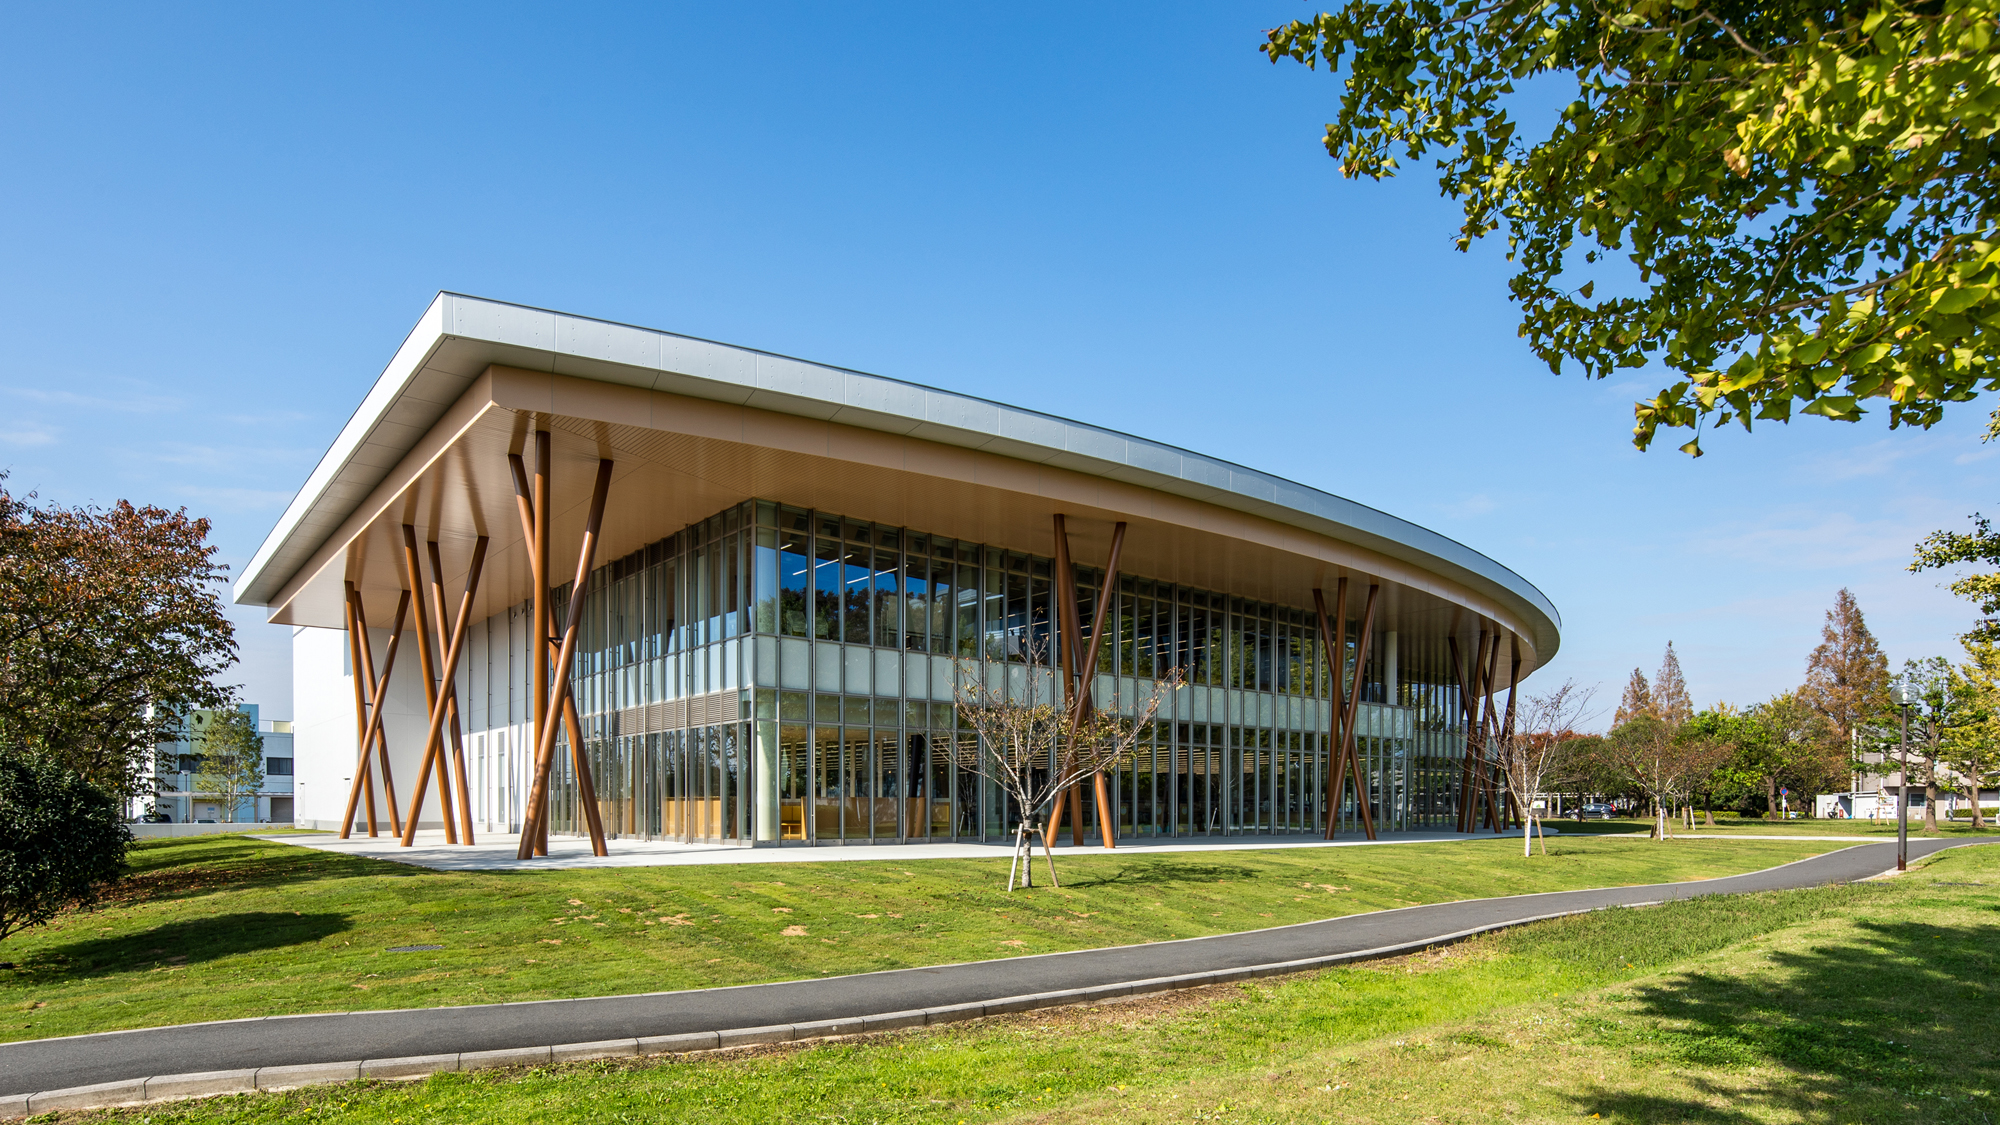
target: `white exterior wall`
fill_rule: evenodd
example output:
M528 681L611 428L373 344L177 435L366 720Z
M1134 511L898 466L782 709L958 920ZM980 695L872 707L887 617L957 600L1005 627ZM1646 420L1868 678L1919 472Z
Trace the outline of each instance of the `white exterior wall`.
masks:
M333 630L301 627L293 629L294 713L294 823L301 827L337 827L346 796L347 779L351 777L356 739L351 681L344 675L347 662L345 633Z
M338 829L356 765L357 734L351 661L345 631L302 627L294 630L294 821L303 828ZM388 690L383 724L400 808L406 810L416 784L428 715L414 630L406 629ZM443 823L434 774L419 819L419 828L441 828ZM389 640L389 630L371 629L377 671ZM390 819L376 778L378 830L387 833ZM357 807L356 826L365 826L365 805Z

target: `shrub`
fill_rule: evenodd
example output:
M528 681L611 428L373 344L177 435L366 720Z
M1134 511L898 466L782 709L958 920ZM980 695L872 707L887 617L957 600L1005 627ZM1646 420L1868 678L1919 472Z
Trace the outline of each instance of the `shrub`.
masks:
M119 800L56 761L36 756L0 756L0 941L21 929L44 924L65 908L95 903L100 888L120 877L131 835L123 822Z

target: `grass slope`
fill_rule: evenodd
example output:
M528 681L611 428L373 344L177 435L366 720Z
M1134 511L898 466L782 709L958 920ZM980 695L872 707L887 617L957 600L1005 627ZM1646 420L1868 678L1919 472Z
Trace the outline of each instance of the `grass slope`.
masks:
M1718 815L1715 825L1703 825L1698 811L1694 830L1677 823L1669 826L1675 838L1694 839L1768 835L1786 837L1843 837L1894 840L1897 835L1895 820L1816 819L1784 820L1745 819L1730 815ZM1616 818L1581 822L1570 819L1551 819L1550 825L1568 835L1590 835L1649 834L1653 823L1650 818ZM1972 830L1969 819L1949 821L1940 816L1937 832L1924 832L1921 818L1913 818L1908 829L1910 838L1980 839L1997 834L1991 826L1979 833Z
M2000 1070L2000 1026L1992 984L2000 953L2000 847L1947 852L1896 881L1593 913L1488 936L1439 953L1246 985L814 1045L654 1060L437 1076L407 1085L366 1083L95 1115L180 1125L240 1125L303 1120L345 1123L536 1121L581 1123L696 1119L708 1125L826 1122L1086 1123L1249 1122L1576 1122L1991 1122Z
M0 954L20 966L0 974L0 1041L259 1015L479 1003L703 987L974 960L1230 932L1418 903L1593 886L1678 881L1759 869L1841 845L1755 840L1692 846L1630 839L1556 839L1548 856L1523 861L1516 842L1493 840L1380 847L1063 857L1064 888L1005 894L1006 859L858 862L447 874L235 836L144 843L131 852L135 873L107 906L10 939ZM391 954L387 947L431 944L441 951Z

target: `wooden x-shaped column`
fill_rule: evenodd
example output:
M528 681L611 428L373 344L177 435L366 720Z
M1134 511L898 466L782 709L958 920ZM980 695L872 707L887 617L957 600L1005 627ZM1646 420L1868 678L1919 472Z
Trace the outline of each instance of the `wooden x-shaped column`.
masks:
M1510 634L1510 675L1507 701L1503 719L1497 725L1498 734L1497 739L1505 754L1514 734L1518 684L1522 660L1518 635ZM1515 807L1515 795L1510 784L1503 787L1502 795L1503 807L1502 823L1521 818L1525 826L1524 810ZM1534 795L1528 794L1526 798L1532 802Z
M442 707L449 713L449 704L441 695L437 681L437 659L423 596L415 599L418 651L423 681L427 713ZM447 844L459 844L448 758L444 753L433 754L427 743L422 758L424 775L420 778L418 793L422 793L429 781L429 771L436 769L441 813ZM419 591L424 588L414 526L405 523L402 528L406 577L410 590ZM410 819L413 824L417 821L422 799L420 795L411 810ZM438 649L442 649L445 643L441 632L438 637ZM440 620L436 623L441 630L444 623Z
M379 833L369 753L372 744L380 764L384 794L393 832L400 836L401 830L389 756L382 728L383 701L393 668L410 602L410 593L403 590L379 679L374 673L372 651L362 599L352 581L346 584L346 615L357 710L358 759L342 821L340 839L349 838L359 802L365 797L368 834L373 837Z
M457 842L452 805L449 799L449 780L441 751L443 728L452 694L438 691L437 681L430 680L428 667L426 673L429 717L415 789L400 843L405 847L413 846L426 789L433 769L437 771L440 783L440 799L448 840ZM470 563L466 585L437 677L448 685L454 680L462 652L471 609L482 573L489 538L482 535L477 538ZM406 549L411 575L416 576L414 536L406 526ZM420 608L418 625L421 641L424 629Z
M536 738L534 769L517 858L524 859L547 854L548 807L557 723L553 717L558 711L568 735L579 796L595 856L608 854L582 734L570 688L570 673L614 462L600 459L565 622L552 668L537 664L536 673L553 677L548 690L536 692L540 706L532 728ZM547 605L549 436L545 430L536 432L537 472L532 486L519 455L510 455L518 502L535 574L537 606ZM536 620L545 620L547 608L540 608ZM538 652L546 651L546 645L537 644Z
M1454 636L1446 639L1460 691L1461 710L1466 739L1462 767L1457 832L1477 832L1481 810L1496 833L1502 829L1492 764L1487 760L1487 743L1496 730L1491 701L1497 669L1500 635L1482 629L1474 659L1468 671Z
M460 838L466 846L474 843L469 785L465 764L461 723L455 678L449 678L441 686L445 699ZM445 598L443 575L438 542L430 541L427 545L430 574L431 609L434 616L437 638L440 650L448 646L450 634L457 631Z
M1064 688L1070 735L1073 739L1083 719L1093 713L1092 685L1104 634L1107 609L1116 594L1122 545L1127 525L1123 521L1115 524L1103 588L1095 607L1089 650L1084 654L1080 631L1080 604L1063 514L1053 516ZM1048 827L1046 842L1051 842L1061 826L1066 803L1071 817L1073 846L1083 845L1083 820L1080 786L1071 785L1066 800L1058 798ZM1101 842L1105 848L1115 848L1115 833L1106 781L1101 770L1093 776L1094 795L1099 818Z
M1368 788L1358 758L1356 731L1359 698L1372 645L1372 630L1380 585L1371 583L1363 617L1351 684L1344 684L1347 577L1337 580L1335 601L1339 630L1336 634L1327 613L1323 591L1316 588L1313 593L1323 651L1332 677L1335 745L1329 753L1328 766L1326 838L1333 840L1338 821L1340 802L1348 778L1353 781L1362 826L1369 841L1377 838Z

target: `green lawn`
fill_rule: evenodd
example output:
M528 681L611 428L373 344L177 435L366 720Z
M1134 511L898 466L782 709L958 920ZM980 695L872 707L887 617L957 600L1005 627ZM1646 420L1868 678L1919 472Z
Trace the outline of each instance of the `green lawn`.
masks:
M365 1083L108 1113L105 1118L191 1125L231 1125L304 1120L345 1123L538 1121L572 1123L696 1120L708 1125L840 1122L908 1123L1441 1122L1795 1123L1852 1122L1988 1123L1999 1113L2000 1019L1994 984L2000 965L2000 847L1946 852L1895 881L1592 913L1487 936L1438 953L1263 982L826 1043L697 1056L443 1075L410 1084Z
M1719 836L1749 835L1855 837L1895 839L1897 832L1894 820L1810 819L1785 820L1747 819L1718 814L1714 826L1704 825L1697 811L1695 828L1691 830L1680 824L1672 829L1677 836ZM1569 835L1595 835L1648 834L1654 822L1649 818L1616 818L1609 820L1593 820L1580 823L1571 819L1552 819L1549 823L1552 828ZM1911 821L1909 833L1912 838L1977 838L1983 835L2000 836L2000 831L1990 826L1981 833L1972 832L1968 818L1952 822L1940 817L1938 832L1924 833L1921 819Z
M0 1041L258 1015L478 1003L690 988L993 958L1244 930L1417 903L1581 887L1688 880L1763 868L1841 846L1799 841L1736 841L1711 845L1626 839L1558 838L1549 857L1521 858L1517 841L1496 840L1349 848L1063 856L1064 888L1004 893L1007 859L850 862L447 874L236 836L149 842L131 852L136 873L106 906L9 939L0 953L20 967L0 972ZM436 952L387 952L389 946L444 945Z

